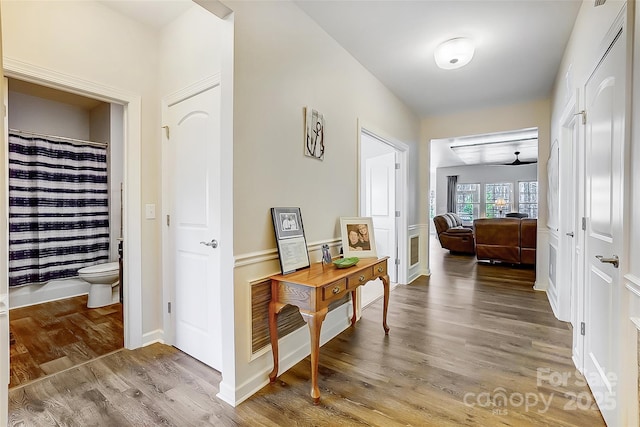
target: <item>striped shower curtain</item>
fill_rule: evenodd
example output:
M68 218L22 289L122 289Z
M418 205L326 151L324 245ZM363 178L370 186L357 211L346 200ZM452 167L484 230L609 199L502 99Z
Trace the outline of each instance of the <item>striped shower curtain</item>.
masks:
M109 254L109 221L107 167L107 148L75 144L51 137L26 136L21 134L9 134L9 286L13 287L31 284L42 284L54 279L77 276L77 269L108 260Z

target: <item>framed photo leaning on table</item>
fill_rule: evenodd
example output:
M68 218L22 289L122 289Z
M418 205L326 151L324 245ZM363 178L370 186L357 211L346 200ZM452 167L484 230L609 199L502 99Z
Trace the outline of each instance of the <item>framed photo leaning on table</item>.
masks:
M310 263L306 241L304 233L300 208L292 207L273 207L271 212L279 256L282 274L288 274L309 267Z
M372 257L377 257L376 250L372 218L368 217L340 217L340 227L342 239L343 254L344 258L351 257L365 258Z

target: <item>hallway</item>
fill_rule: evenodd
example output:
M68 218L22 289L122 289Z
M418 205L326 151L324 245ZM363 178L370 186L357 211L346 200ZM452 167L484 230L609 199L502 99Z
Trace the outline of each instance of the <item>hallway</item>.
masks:
M479 264L474 257L450 255L447 251L433 249L432 256L432 274L391 292L388 321L390 332L386 337L381 326L382 302L378 300L365 309L360 321L323 346L320 351L319 383L322 395L319 406L312 405L310 397L310 361L306 358L281 375L274 385L267 385L234 409L216 398L221 375L173 348L159 344L132 351L124 350L10 391L10 425L49 425L53 419L64 425L107 425L130 426L148 425L275 426L406 426L486 426L505 425L604 426L603 421L583 380L575 371L571 359L571 332L567 324L555 320L544 293L532 291L534 270Z

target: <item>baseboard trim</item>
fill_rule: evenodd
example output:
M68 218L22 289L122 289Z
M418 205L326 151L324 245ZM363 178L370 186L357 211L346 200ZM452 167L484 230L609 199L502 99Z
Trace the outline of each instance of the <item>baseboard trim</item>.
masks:
M547 292L547 289L545 284L540 284L537 280L534 284L533 289L537 291L546 292Z
M165 344L164 337L164 331L161 329L157 329L143 334L142 339L142 347L147 346L156 343L160 343Z

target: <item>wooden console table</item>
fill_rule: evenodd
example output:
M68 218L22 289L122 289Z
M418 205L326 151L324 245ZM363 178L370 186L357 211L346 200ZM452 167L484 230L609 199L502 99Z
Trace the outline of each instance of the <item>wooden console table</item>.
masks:
M310 268L285 275L276 275L271 277L271 301L269 305L269 327L274 363L273 371L269 374L270 383L275 382L278 374L278 345L277 314L288 304L298 307L303 318L309 327L311 343L311 395L315 404L319 404L320 394L317 382L321 327L330 303L343 297L347 292L351 292L353 304L353 315L351 321L352 326L356 321L356 289L370 281L379 278L383 281L384 292L383 315L383 327L386 335L389 331L386 321L389 296L389 278L387 272L387 257L382 258L361 258L356 266L342 269L336 268L333 264L324 266L320 263L312 264Z

